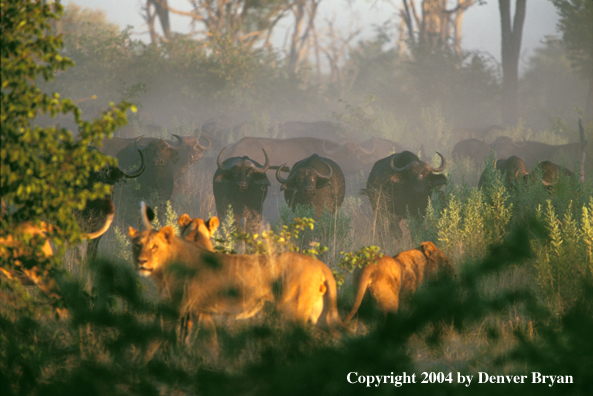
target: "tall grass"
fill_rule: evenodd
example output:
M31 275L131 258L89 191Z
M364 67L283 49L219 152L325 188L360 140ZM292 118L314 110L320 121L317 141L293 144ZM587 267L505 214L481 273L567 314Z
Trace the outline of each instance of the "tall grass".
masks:
M0 393L5 394L218 394L297 394L310 393L347 394L360 392L360 386L350 384L344 379L350 371L365 373L440 371L476 375L480 371L492 374L527 374L537 370L547 374L573 374L576 384L560 389L570 394L585 394L593 385L590 375L593 346L590 335L593 328L593 188L590 180L586 183L562 177L551 192L536 182L507 186L491 166L485 185L481 190L472 183L450 183L441 194L434 193L424 217L409 219L409 240L385 231L382 242L372 238L373 217L367 199L350 194L337 214L324 213L318 221L299 225L294 217L315 217L312 209L300 207L293 211L284 206L268 234L246 240L259 240L269 248L284 249L281 231L286 230L298 250L314 254L330 265L344 281L339 293L348 295L349 273L355 266L369 264L378 252L391 255L430 239L449 255L457 271L457 279L424 284L411 302L397 314L373 325L365 336L354 335L337 341L323 332L290 329L273 310L244 324L219 319L221 354L217 361L210 361L196 342L189 346L178 342L176 334L162 329L161 318L176 319L175 309L157 302L155 286L139 280L132 270L127 226L139 227L138 203L129 201L125 189L133 188L133 182L116 190L116 222L101 244L100 254L105 258L93 263L78 262L75 254L71 259L72 276L59 277L63 304L70 312L69 320L56 321L50 303L39 293L32 302L39 308L32 315L19 309L14 300L18 295L7 291L5 279L0 280ZM211 167L199 163L191 169L182 188L166 206L157 208L163 216L162 224L175 225L179 213L206 218L215 215ZM532 388L501 385L464 386L419 384L407 389L424 393L530 393ZM238 250L232 218L223 216L217 242L223 251ZM166 340L150 362L145 361L146 352L155 340ZM341 316L351 308L348 297L340 299ZM297 236L289 227L301 227Z

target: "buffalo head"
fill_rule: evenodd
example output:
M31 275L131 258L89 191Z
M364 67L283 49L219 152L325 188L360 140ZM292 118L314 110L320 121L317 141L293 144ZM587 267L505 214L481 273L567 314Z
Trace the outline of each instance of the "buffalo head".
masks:
M504 181L509 185L519 181L525 180L526 176L530 174L525 163L522 159L515 156L512 156L508 158L503 160L495 160L495 169L500 172L503 176ZM481 187L486 183L486 176L487 170L484 170L480 178L478 186Z
M281 190L291 189L305 195L314 195L316 190L330 183L333 173L333 169L329 162L316 154L305 160L297 162L290 172L288 178L284 179L279 174L286 164L282 164L276 172L276 178L281 184ZM323 174L316 169L320 167L325 168Z
M130 171L126 171L119 167L115 167L107 166L95 172L91 172L89 179L89 185L93 185L96 181L104 184L113 185L121 181L124 181L129 178L138 178L144 171L146 164L144 155L137 145L137 143L142 137L142 136L136 139L134 146L140 155L141 163L136 169ZM91 146L91 150L99 150L96 148Z
M409 150L383 158L375 163L367 181L367 188L362 191L369 199L375 213L380 212L389 219L391 225L395 225L406 215L407 211L414 215L419 212L424 213L433 190L447 183L446 175L437 174L446 168L446 161L443 155L437 152L441 159L441 165L436 168L421 160Z
M262 166L258 163L247 156L239 157L232 157L222 162L221 157L226 148L223 148L219 154L217 160L218 168L215 177L215 182L230 181L234 182L237 190L244 191L248 189L250 180L257 184L264 184L269 185L269 181L265 173L270 167L269 159L266 151L262 148L265 158L265 164Z
M441 172L446 168L446 161L443 155L437 152L437 154L441 159L441 164L437 169L425 162L420 160L416 155L408 151L403 152L392 156L389 165L392 171L393 171L390 178L391 182L395 183L406 184L414 193L430 193L430 191L447 183L447 179L445 175L435 173Z
M163 168L167 166L171 163L173 164L179 161L179 154L180 150L184 149L186 145L182 138L176 135L173 135L178 139L179 143L178 145L173 145L162 139L156 139L152 140L146 145L139 148L145 155L150 165L155 168Z
M345 193L345 179L342 171L339 165L331 159L321 157L316 154L314 154L309 157L295 163L286 180L279 175L285 164L279 167L276 173L276 178L282 185L281 189L285 191L284 194L286 202L294 209L297 204L304 205L313 205L318 219L326 206L331 213L334 213L343 202Z

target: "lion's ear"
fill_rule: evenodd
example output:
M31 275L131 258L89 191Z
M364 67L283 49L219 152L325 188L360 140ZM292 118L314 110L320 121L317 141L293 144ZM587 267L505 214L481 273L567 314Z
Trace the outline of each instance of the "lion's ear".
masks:
M421 243L421 248L423 249L424 253L427 257L429 257L435 252L439 249L433 244L435 243L428 241Z
M220 224L219 218L215 216L211 218L206 222L206 224L211 236L216 231Z
M191 222L192 220L188 214L184 214L180 216L178 220L178 224L179 226L184 228L188 226Z
M134 238L138 235L138 231L132 227L130 225L128 232L128 234L130 238Z
M165 238L166 242L170 244L173 240L175 236L175 230L170 226L165 226L158 232Z

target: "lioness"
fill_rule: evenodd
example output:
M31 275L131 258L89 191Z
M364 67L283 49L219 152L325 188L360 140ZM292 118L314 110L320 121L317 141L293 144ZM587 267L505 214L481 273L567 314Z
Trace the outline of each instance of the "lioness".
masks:
M205 221L203 219L199 218L192 219L188 214L182 214L178 220L178 224L181 228L181 234L183 238L189 241L192 241L210 251L214 251L213 245L211 239L214 233L218 228L220 223L219 218L215 216Z
M41 221L39 225L35 225L29 222L23 222L17 228L15 233L0 237L0 257L12 261L15 265L12 267L0 267L0 272L10 279L18 278L24 286L35 285L46 294L49 298L58 298L59 296L55 293L56 283L54 279L46 279L37 265L27 268L23 266L21 260L36 260L42 257L33 258L26 256L21 242L16 240L14 236L19 234L31 237L39 236L43 237L43 245L40 250L45 258L49 257L53 255L53 250L46 235L51 232L53 226ZM113 202L109 199L104 199L103 210L105 214L105 223L96 231L83 235L84 239L92 239L97 238L104 234L109 228L113 221L115 210ZM65 310L60 313L66 315Z
M141 275L155 278L162 296L170 300L179 307L181 317L192 314L200 318L201 323L216 335L211 315L224 315L237 319L249 318L259 312L267 301L275 302L278 310L288 321L304 326L310 320L314 325L320 318L334 335L338 335L337 326L344 327L337 312L337 291L335 279L327 266L319 260L296 253L283 253L279 255L231 255L215 253L193 241L177 237L172 227L166 226L158 230L153 230L146 214L146 206L142 203L141 213L146 230L141 232L129 227L129 233L132 243L134 264ZM217 341L212 341L212 346L217 349ZM196 235L197 240L205 239Z
M382 257L374 264L367 265L363 270L355 271L354 278L358 280L358 289L353 307L344 321L346 325L357 312L368 288L384 314L390 312L394 313L398 311L400 300L403 294L414 294L425 277L435 275L442 270L452 275L454 269L446 255L431 242L422 242L418 248L401 252L394 257L386 256Z

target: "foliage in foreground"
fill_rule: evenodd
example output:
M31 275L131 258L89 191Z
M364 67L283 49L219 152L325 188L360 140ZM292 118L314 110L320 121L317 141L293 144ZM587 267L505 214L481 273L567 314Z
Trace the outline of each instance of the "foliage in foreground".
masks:
M69 99L62 99L58 93L44 94L36 83L41 80L48 81L73 63L60 54L62 39L51 32L51 23L58 19L63 9L59 2L30 1L18 2L2 0L1 5L0 39L1 57L0 77L2 82L1 97L0 172L0 195L2 199L2 220L0 224L0 239L12 234L19 247L4 245L0 257L0 265L10 273L20 265L40 267L40 277L51 278L61 271L61 263L54 258L42 259L42 237L33 238L18 227L25 221L38 226L42 220L49 224L46 235L62 253L66 243L81 242L82 233L75 217L75 210L82 210L88 200L104 197L109 193L109 187L100 183L89 185L89 175L108 165L116 165L116 160L105 156L90 147L99 145L104 137L126 123L126 110L132 106L126 103L114 105L99 118L92 122L82 121L80 109ZM54 117L58 114L72 113L78 127L78 135L75 141L72 131L62 128L33 126L33 121L41 113ZM33 302L19 286L19 282L12 282L13 286L21 292L22 302L29 306Z
M4 384L3 394L136 394L140 395L176 392L180 394L271 394L300 395L304 393L359 394L365 385L347 383L347 374L354 371L362 375L398 373L418 373L408 346L411 336L419 337L434 350L442 347L444 326L452 326L456 332L463 334L482 324L488 316L503 315L508 311L520 310L533 326L519 325L514 329L515 345L497 355L489 367L474 367L470 361L458 369L465 375L486 371L490 374L507 373L511 366L513 376L538 371L548 375L572 375L576 384L532 387L509 385L473 384L469 387L449 383L404 385L398 393L417 393L421 386L423 394L442 393L446 388L457 394L543 393L584 394L593 384L591 377L593 344L590 333L593 329L593 283L590 276L581 276L583 296L559 318L538 301L528 287L517 289L507 288L492 296L485 296L480 286L482 282L534 257L529 243L533 234L545 239L545 226L536 222L507 234L501 243L493 245L485 259L459 273L457 280L449 279L427 285L414 298L409 309L392 316L364 337L347 338L337 343L318 334L283 328L274 320L223 331L223 345L231 345L232 349L225 348L219 364L204 364L196 343L190 348L176 342L175 333L163 333L157 317L174 318L178 314L170 307L159 305L142 298L137 276L123 263L96 262L91 265L93 286L89 293L78 282L67 280L60 281L65 306L69 309L70 320L57 322L47 318L25 315L4 303L0 319L0 384ZM156 338L169 340L148 363L143 360L144 349ZM490 343L501 342L498 329L490 326L485 333ZM393 385L382 384L377 391L391 394ZM444 373L454 371L449 368L441 368Z
M412 238L417 244L425 240L437 241L444 252L458 265L479 260L486 256L491 245L501 242L513 227L525 225L533 217L544 225L547 232L545 239L532 235L529 243L534 252L533 258L529 260L529 268L537 286L536 291L545 300L561 309L566 308L582 297L583 289L581 279L593 276L593 186L590 179L583 184L574 177L560 177L552 190L547 190L541 183L540 175L535 180L505 185L501 174L495 171L492 164L487 164L487 181L482 188L470 188L466 185L449 186L444 201L431 202L424 218L413 219L411 223Z

